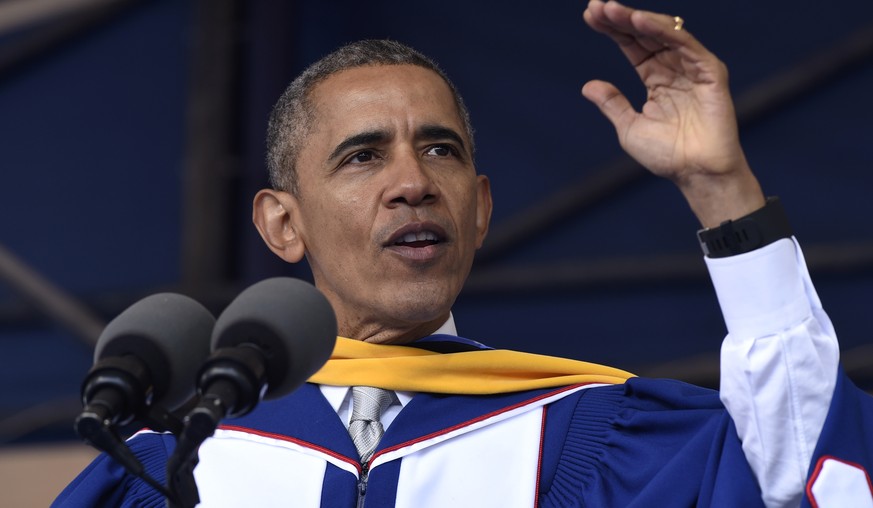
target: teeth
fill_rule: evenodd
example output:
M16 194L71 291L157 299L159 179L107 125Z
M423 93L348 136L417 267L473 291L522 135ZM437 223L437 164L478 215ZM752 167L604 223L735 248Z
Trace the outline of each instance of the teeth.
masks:
M416 233L408 233L403 236L398 243L410 243L418 241L437 241L437 237L436 234L430 231L424 231Z

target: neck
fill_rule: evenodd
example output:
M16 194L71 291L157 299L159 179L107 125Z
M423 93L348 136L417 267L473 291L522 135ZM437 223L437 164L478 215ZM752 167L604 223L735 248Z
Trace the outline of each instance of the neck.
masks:
M354 326L344 325L339 326L339 334L345 337L371 343L400 345L409 343L432 334L449 321L451 316L447 313L429 321L417 323L387 323L381 322L359 323Z

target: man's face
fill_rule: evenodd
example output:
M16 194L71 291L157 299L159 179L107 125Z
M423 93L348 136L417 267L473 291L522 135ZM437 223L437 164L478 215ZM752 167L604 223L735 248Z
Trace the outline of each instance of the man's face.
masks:
M476 175L465 130L448 86L434 72L413 65L359 67L335 74L317 86L312 97L316 112L314 124L297 161L299 184L293 228L302 241L318 287L325 293L337 312L341 335L377 342L405 342L432 331L444 321L469 272L475 251L484 239L491 211L490 188L486 177Z

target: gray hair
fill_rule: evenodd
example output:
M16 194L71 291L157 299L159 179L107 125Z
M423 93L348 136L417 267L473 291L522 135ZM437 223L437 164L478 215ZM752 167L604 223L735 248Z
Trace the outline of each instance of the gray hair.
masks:
M314 105L310 96L317 85L331 76L342 71L359 67L382 65L413 65L428 69L439 75L450 89L470 143L471 154L474 153L473 131L468 110L454 85L434 61L406 45L390 40L363 40L343 46L311 65L290 84L276 103L270 115L267 133L267 163L271 187L298 195L298 184L296 164L302 146L312 127L315 117Z

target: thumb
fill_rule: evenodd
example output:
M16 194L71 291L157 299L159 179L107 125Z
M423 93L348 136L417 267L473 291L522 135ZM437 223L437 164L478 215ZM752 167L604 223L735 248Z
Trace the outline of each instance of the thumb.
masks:
M636 113L625 95L612 84L604 81L597 80L593 80L586 83L581 90L582 95L591 102L598 107L601 112L613 125L618 133L626 132Z

